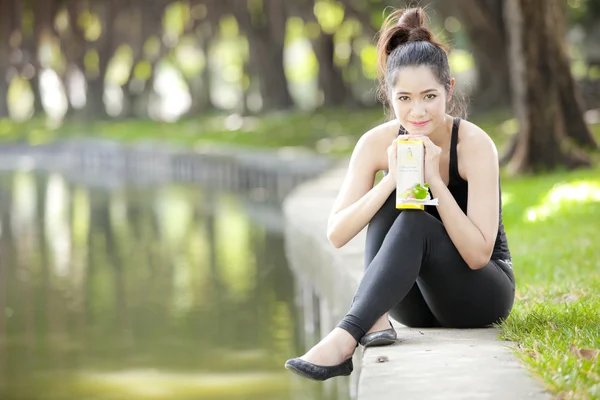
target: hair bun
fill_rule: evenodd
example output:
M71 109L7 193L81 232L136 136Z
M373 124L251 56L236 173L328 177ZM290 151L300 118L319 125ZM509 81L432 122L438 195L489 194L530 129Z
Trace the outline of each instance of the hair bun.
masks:
M411 34L411 30L405 27L396 25L392 28L389 36L389 40L387 41L386 52L388 55L392 53L393 50L402 45L408 42Z
M432 33L428 29L424 27L410 28L403 26L396 25L398 26L393 27L389 40L387 41L386 52L389 56L396 48L404 44L409 42L426 41L432 41L433 37Z
M423 27L417 27L419 28L412 29L409 34L408 41L407 39L408 42L423 41L431 41L433 38L432 34L427 28Z
M384 22L383 27L380 33L380 37L379 46L385 50L386 55L389 55L398 47L409 42L426 41L433 42L433 35L425 25L425 16L424 11L420 8L412 8L410 9L404 9L396 10L389 15Z
M425 22L424 13L421 8L412 8L404 10L398 10L397 16L399 16L398 25L405 27L409 29L415 29L423 27Z

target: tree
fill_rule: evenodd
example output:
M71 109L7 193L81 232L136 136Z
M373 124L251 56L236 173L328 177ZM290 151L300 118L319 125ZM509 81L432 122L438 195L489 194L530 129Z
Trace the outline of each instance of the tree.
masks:
M284 43L286 31L286 24L289 11L289 3L282 1L272 1L253 4L251 8L246 2L238 2L234 1L230 9L236 18L240 27L240 31L247 36L250 50L249 61L252 66L252 70L257 72L259 84L263 104L262 111L273 111L291 109L294 105L293 100L290 94L284 68Z
M572 168L591 164L590 160L579 146L598 147L584 121L579 104L578 94L571 74L564 35L565 29L565 12L559 1L535 0L507 0L505 9L510 52L513 95L513 103L520 128L509 164L509 170L513 172L523 172L542 169L551 169L561 165Z
M87 78L87 90L85 110L84 112L86 116L96 118L106 118L108 115L104 104L105 80L110 60L119 44L115 30L111 25L114 24L118 16L124 5L117 0L106 0L104 2L92 5L91 11L97 13L102 25L102 33L94 45L94 49L97 53L97 65L95 71L88 71Z
M195 37L197 46L208 60L211 46L216 36L222 12L214 2L209 2L205 0L193 0L190 4L191 8L200 7L205 7L206 13L203 17L190 19L187 27L187 32ZM191 77L187 77L187 82L190 90L191 100L191 105L187 115L198 115L216 108L211 98L212 84L212 72L208 61L202 69L201 73ZM249 90L246 89L246 98Z
M7 95L9 84L8 86L7 76L10 65L10 54L12 50L9 42L14 30L13 17L15 6L15 1L0 1L0 117L7 117L9 113Z
M355 100L351 89L344 81L341 68L335 64L335 47L334 34L326 32L321 26L320 34L311 41L313 49L318 62L318 78L319 86L323 94L323 106L355 105ZM313 0L298 0L293 3L293 11L306 23L319 23L313 11L315 5Z
M33 6L34 24L33 35L26 41L29 42L31 62L34 69L34 73L30 80L31 87L34 97L34 113L37 114L44 112L43 107L41 91L40 78L42 67L40 60L40 47L43 42L46 35L50 36L55 34L53 17L56 13L55 6L56 8L55 0L35 0Z
M465 27L471 45L478 77L476 90L473 96L474 100L473 105L478 111L486 110L497 107L508 106L511 99L509 66L507 55L507 41L503 17L504 2L493 0L460 0L451 5L447 2L438 1L436 6L449 13L456 11Z

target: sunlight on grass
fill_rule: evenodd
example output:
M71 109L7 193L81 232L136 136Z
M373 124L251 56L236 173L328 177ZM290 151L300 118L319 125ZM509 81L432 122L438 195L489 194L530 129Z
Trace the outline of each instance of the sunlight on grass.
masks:
M600 217L600 168L508 179L503 184L507 197L503 215L514 264L517 287L517 298L512 314L502 326L502 338L516 342L516 353L533 373L539 376L545 387L561 399L600 399L600 365L596 350L600 349L600 278L598 274L600 251L597 241Z
M503 327L502 339L517 341L518 355L528 368L542 378L547 389L558 394L560 399L592 399L600 397L600 370L596 350L600 347L599 338L600 302L592 293L580 299L575 296L562 296L564 300L539 297L533 302L521 301ZM574 350L585 349L589 356L576 352ZM577 299L571 302L570 298Z
M543 220L553 215L565 207L577 207L580 203L593 202L600 202L600 185L591 182L583 181L564 184L560 184L553 188L541 204L537 206L529 208L526 212L526 219L533 222Z
M34 118L26 121L18 122L0 118L0 142L21 141L38 144L51 142L55 140L88 137L102 138L130 143L143 142L167 142L171 145L192 149L198 147L219 145L224 146L270 148L296 147L335 157L349 157L359 137L372 128L386 121L386 116L382 107L375 107L370 109L352 110L345 108L324 108L314 112L284 112L271 114L260 117L218 113L207 113L199 117L185 118L176 122L161 122L150 120L125 120L99 121L91 123L68 121L58 127L43 118ZM482 128L494 140L500 154L518 128L518 123L513 117L511 109L499 109L482 114L474 115L470 120ZM600 123L589 126L596 138L600 141ZM459 61L469 59L468 55L457 55Z

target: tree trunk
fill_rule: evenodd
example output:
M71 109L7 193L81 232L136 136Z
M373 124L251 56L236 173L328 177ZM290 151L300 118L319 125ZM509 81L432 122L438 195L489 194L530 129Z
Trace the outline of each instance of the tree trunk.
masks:
M202 112L215 109L215 105L213 104L211 95L212 87L212 79L210 67L208 60L209 60L210 44L210 38L207 37L202 41L201 46L206 62L201 74L201 84L200 91L195 92L195 97L198 107L198 111Z
M36 27L36 33L29 35L28 33L21 30L22 39L19 48L21 52L21 56L17 63L12 64L19 70L19 74L24 78L28 80L33 97L33 115L35 116L44 110L41 97L41 92L39 84L39 74L41 68L37 54L38 45L37 32L40 30Z
M209 21L199 27L200 31L197 36L198 44L206 60L204 67L200 75L189 78L187 82L189 86L192 103L186 115L191 116L195 116L207 111L215 109L214 105L211 98L211 75L209 57L210 44L214 38L214 27L218 25L218 21Z
M107 0L100 5L99 13L101 18L103 30L102 34L97 43L96 50L98 54L98 66L97 73L92 76L88 76L87 81L86 105L84 109L84 113L87 117L104 119L108 117L104 102L105 84L106 74L110 60L113 56L118 44L115 38L115 27L113 23L124 5L117 0Z
M31 61L34 68L34 74L30 81L31 88L34 95L34 114L38 114L44 111L41 93L40 76L42 68L39 56L40 48L45 36L50 35L54 33L54 18L56 10L55 0L35 0L33 8L34 18L34 34L32 44L32 48Z
M355 104L352 92L343 79L341 69L335 65L334 59L335 53L335 43L332 35L325 32L321 32L320 37L313 41L313 45L319 66L319 85L322 89L324 98L323 103L324 106L335 106Z
M319 36L311 41L312 46L318 61L318 81L323 97L322 106L358 105L350 86L344 81L341 69L334 63L335 51L334 35L321 31ZM306 23L318 23L314 11L314 0L297 0L291 7L291 13L300 18ZM362 16L361 22L366 23L369 17L369 13L364 11L364 15L357 10L353 2L347 1L343 3L346 12L355 17ZM370 25L364 28L368 31Z
M107 119L108 117L104 101L104 94L105 90L104 79L104 75L100 75L96 77L87 79L86 104L83 110L84 115L88 120L97 119Z
M287 12L287 2L272 1L264 2L263 17L251 15L246 5L237 5L233 8L242 32L247 36L250 49L250 61L253 65L253 69L258 71L259 84L263 105L263 111L272 111L290 109L294 104L288 88L288 84L284 69L284 42L286 30Z
M483 111L498 107L505 107L510 105L511 98L510 87L510 78L507 51L507 42L502 14L503 1L460 0L457 4L448 10L449 3L445 7L450 14L457 10L471 43L477 76L477 87L473 95L473 108L477 111Z
M250 45L250 62L254 65L253 69L258 71L258 76L260 91L262 99L262 111L273 111L289 109L294 105L288 88L283 65L283 48L267 41L259 34L252 32L247 34Z
M134 79L124 86L124 91L125 99L128 103L130 108L126 115L130 117L147 118L149 102L154 92L154 80L156 73L156 66L165 55L168 50L161 40L157 54L147 58L143 53L139 53L139 58L134 60L136 64L144 59L150 63L151 67L151 73L149 77L145 82ZM162 37L162 20L165 8L169 4L164 0L153 4L153 7L144 7L141 19L141 38L143 43L152 36ZM132 87L131 83L135 83L135 87ZM132 69L131 74L134 74Z
M561 55L557 60L559 72L564 80L564 89L560 92L563 111L564 115L564 119L569 125L567 132L568 137L575 141L575 143L583 147L595 150L598 146L582 115L585 108L581 92L574 79L571 74L571 69L566 40L557 41L557 50ZM565 38L567 34L567 26L565 5L555 5L554 12L553 28L559 38Z
M9 117L8 99L7 96L9 84L7 75L10 65L9 56L11 51L9 41L9 39L13 31L11 17L13 10L13 1L1 1L0 4L0 56L0 118Z
M134 113L135 101L141 90L136 90L135 86L139 83L141 88L141 82L136 82L135 75L135 69L139 62L143 61L144 55L143 48L145 43L149 36L147 30L149 15L148 7L145 7L141 0L132 0L130 13L137 15L132 15L132 23L130 27L130 45L132 52L132 63L127 81L121 88L123 92L123 105L120 117L125 118L131 117Z
M344 8L345 16L348 18L352 18L356 20L361 24L362 32L369 40L373 40L377 33L379 27L374 27L372 16L374 12L381 13L380 5L375 3L366 1L344 0L340 0ZM387 2L387 5L394 7L394 5Z
M153 71L158 63L168 51L161 40L160 47L156 55L148 58L144 53L144 45L148 39L154 36L161 38L163 33L162 30L162 19L164 14L165 8L169 3L165 0L154 2L152 7L147 7L145 0L131 0L131 4L132 12L137 15L135 26L131 27L131 46L133 53L133 61L128 80L122 87L124 97L123 110L120 117L125 118L138 116L144 118L148 117L147 106L144 98L148 96L152 91L154 72L150 78L145 82L135 77L134 72L137 65L143 61L147 61L151 64Z
M0 118L10 117L9 116L8 99L7 95L9 86L7 82L7 69L8 69L5 65L5 63L0 61ZM4 59L3 54L2 44L0 44L0 59Z
M85 38L84 33L77 23L82 3L77 0L69 0L66 4L66 8L69 18L69 30L68 39L60 39L61 50L65 59L66 68L62 77L64 86L67 92L68 106L65 118L70 118L77 115L76 109L73 106L71 95L73 91L71 74L78 71L85 75L84 58L87 44Z
M40 80L41 66L40 68L38 63L35 67L35 72L33 77L29 81L30 85L33 95L34 102L33 103L33 111L34 116L37 116L45 112L45 111L42 99Z
M576 102L575 95L569 83L572 78L569 70L564 68L568 63L564 49L564 38L556 27L563 12L557 1L537 0L506 0L506 18L510 41L511 70L513 79L513 102L520 129L514 154L508 166L512 173L552 169L560 165L572 168L590 164L589 159L584 152L570 144L565 138L574 135L569 131L585 125L582 114L571 115L569 121L565 120L564 98L568 96L571 101Z

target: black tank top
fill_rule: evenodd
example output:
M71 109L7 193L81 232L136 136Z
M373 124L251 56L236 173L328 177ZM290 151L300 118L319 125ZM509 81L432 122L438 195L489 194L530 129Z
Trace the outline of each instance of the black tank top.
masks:
M468 182L461 177L458 170L458 158L457 154L458 134L460 122L460 118L456 117L453 121L449 163L449 182L447 187L461 209L467 215L468 193ZM491 259L496 260L511 260L511 256L502 220L502 197L500 188L499 211L499 221L498 230ZM441 219L436 206L425 206L425 211L429 213L441 221ZM402 126L399 131L399 135L406 134L406 132Z

